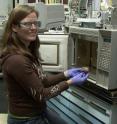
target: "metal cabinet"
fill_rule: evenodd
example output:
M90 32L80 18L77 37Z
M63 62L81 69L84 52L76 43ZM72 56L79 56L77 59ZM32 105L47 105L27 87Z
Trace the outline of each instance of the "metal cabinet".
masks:
M7 113L8 109L7 104L7 97L6 96L7 94L6 91L7 93L5 83L3 80L3 79L0 78L0 113Z

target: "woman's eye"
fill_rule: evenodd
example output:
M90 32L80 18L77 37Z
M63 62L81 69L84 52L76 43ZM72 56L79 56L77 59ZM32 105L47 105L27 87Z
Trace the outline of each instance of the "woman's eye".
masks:
M27 22L24 24L28 26L29 24L29 26L33 24L29 22Z

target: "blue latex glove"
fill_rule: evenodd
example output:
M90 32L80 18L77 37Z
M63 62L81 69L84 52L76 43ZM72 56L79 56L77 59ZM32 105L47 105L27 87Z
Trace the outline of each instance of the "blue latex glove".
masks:
M72 81L72 84L77 85L82 85L87 79L89 74L84 72L82 72L80 73L75 76L69 79Z
M73 77L80 73L81 73L82 69L83 68L73 68L65 71L65 76L68 77Z

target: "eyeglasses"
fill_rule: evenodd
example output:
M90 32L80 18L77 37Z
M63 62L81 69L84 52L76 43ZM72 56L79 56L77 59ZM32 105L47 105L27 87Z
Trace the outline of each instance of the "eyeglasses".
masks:
M41 27L41 22L39 21L35 21L31 22L21 22L19 23L21 27L28 28L30 29L32 26L32 24L37 27Z

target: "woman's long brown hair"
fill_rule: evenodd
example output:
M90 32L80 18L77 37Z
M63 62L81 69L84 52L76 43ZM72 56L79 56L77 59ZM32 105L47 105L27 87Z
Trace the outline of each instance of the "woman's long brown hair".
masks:
M28 15L33 12L35 12L38 18L38 13L33 7L26 5L18 5L18 6L14 8L9 16L3 35L2 40L2 55L5 55L15 53L21 54L35 58L36 60L40 59L41 61L41 58L39 52L40 42L38 36L37 36L35 41L30 43L29 47L29 51L27 50L25 46L20 40L17 36L15 32L13 32L12 27L14 25L18 25L22 19L23 19Z

